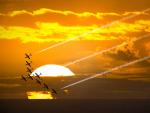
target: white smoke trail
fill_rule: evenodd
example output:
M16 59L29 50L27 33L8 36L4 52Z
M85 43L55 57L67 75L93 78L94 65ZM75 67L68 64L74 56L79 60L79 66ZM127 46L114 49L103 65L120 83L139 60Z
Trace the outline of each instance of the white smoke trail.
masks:
M80 62L88 59L96 56L104 53L110 51L119 47L124 46L128 44L128 42L124 42L124 43L117 45L107 49L100 51L94 53L90 55L84 57L76 60L68 63L63 66L68 66L72 65L76 63L79 63ZM145 35L132 40L134 43L136 41L147 37L150 36L150 34L147 34Z
M86 32L82 34L69 39L59 43L53 45L41 50L37 52L37 54L41 53L45 51L56 47L64 44L76 39L79 38L83 37L87 35L95 32L99 30L110 26L118 23L118 22L127 20L137 16L143 13L144 12L150 11L150 8L149 8L145 10L144 10L140 13L131 15L118 20L116 20L112 22L105 25L101 26L97 28Z
M68 85L61 88L62 89L64 89L78 84L86 81L96 77L104 75L116 70L123 68L136 63L141 62L150 58L150 56L149 56L136 60L133 61L125 64L123 65L118 66L109 70L103 72L99 74L96 74L92 76L81 80Z

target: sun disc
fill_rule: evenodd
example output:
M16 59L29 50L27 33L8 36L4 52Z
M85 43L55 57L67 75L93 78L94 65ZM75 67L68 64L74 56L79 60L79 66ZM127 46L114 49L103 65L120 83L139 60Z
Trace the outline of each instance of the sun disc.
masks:
M44 65L39 67L35 70L33 71L31 75L34 76L35 76L35 73L40 74L41 73L40 77L41 76L48 76L52 77L63 76L74 76L75 74L68 68L63 66L51 64L47 64L49 65Z

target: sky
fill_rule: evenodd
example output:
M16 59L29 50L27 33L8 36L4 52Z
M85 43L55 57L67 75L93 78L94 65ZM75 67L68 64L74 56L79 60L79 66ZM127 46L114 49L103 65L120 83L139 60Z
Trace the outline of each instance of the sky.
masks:
M99 73L103 71L139 58L150 55L150 37L145 38L135 42L131 41L136 38L144 35L150 33L150 10L146 12L142 12L150 7L150 0L129 0L131 1L123 0L94 0L90 1L84 0L54 0L56 1L48 0L0 0L0 43L1 47L0 49L1 53L0 60L0 77L16 77L25 72L25 64L24 53L29 52L33 53L33 64L34 68L47 64L54 64L63 65L67 63L81 58L99 51L127 41L128 43L127 45L108 52L102 55L97 55L97 56L73 65L69 66L69 67L75 74L80 75L89 75ZM133 80L140 80L149 81L150 65L150 61L147 60L141 63L136 64L114 72L109 78L123 78ZM65 44L38 54L36 53L41 50L50 46L70 39L84 33L97 28L104 25L116 20L136 14L141 14L133 18L123 21L119 21L118 23L108 27L82 37L82 38L73 40ZM119 76L124 75L126 76Z

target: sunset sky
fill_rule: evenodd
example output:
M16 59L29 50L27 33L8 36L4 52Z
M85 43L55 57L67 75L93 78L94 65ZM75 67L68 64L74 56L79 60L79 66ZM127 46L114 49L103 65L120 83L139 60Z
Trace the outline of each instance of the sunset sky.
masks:
M0 77L16 77L25 72L25 64L24 53L29 52L33 53L33 65L35 69L39 66L47 64L54 64L63 65L69 62L76 60L93 53L113 46L121 43L125 41L130 42L127 46L119 48L113 51L108 52L102 55L97 56L76 64L70 66L69 68L76 74L82 75L83 74L87 75L99 73L103 71L136 59L146 56L150 55L150 37L145 38L138 41L134 43L132 40L133 39L144 35L150 33L150 1L148 0L129 0L131 1L123 0L53 0L0 0L0 43L1 47L0 49L1 53L0 58L1 59L0 64ZM150 79L149 75L150 71L150 61L144 61L144 62L130 66L126 68L113 72L114 74L110 75L110 78L123 78L133 80L144 80L149 81ZM52 49L50 49L41 53L37 53L41 50L50 46L70 39L109 23L116 20L129 16L135 14L140 14L140 15L128 20L118 22L118 24L116 24L87 35L81 38L73 40L65 44ZM147 13L142 11L148 9Z

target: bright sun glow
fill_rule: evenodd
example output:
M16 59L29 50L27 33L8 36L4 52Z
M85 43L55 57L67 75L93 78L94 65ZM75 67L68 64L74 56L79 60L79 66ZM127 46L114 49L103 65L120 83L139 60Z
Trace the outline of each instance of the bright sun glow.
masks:
M54 99L50 92L46 91L34 91L30 92L27 92L28 99Z
M42 74L39 76L49 76L53 77L62 76L74 76L75 74L69 69L63 66L51 64L47 65L44 65L40 67L33 71L31 75L34 76L35 73L41 74L40 73Z

